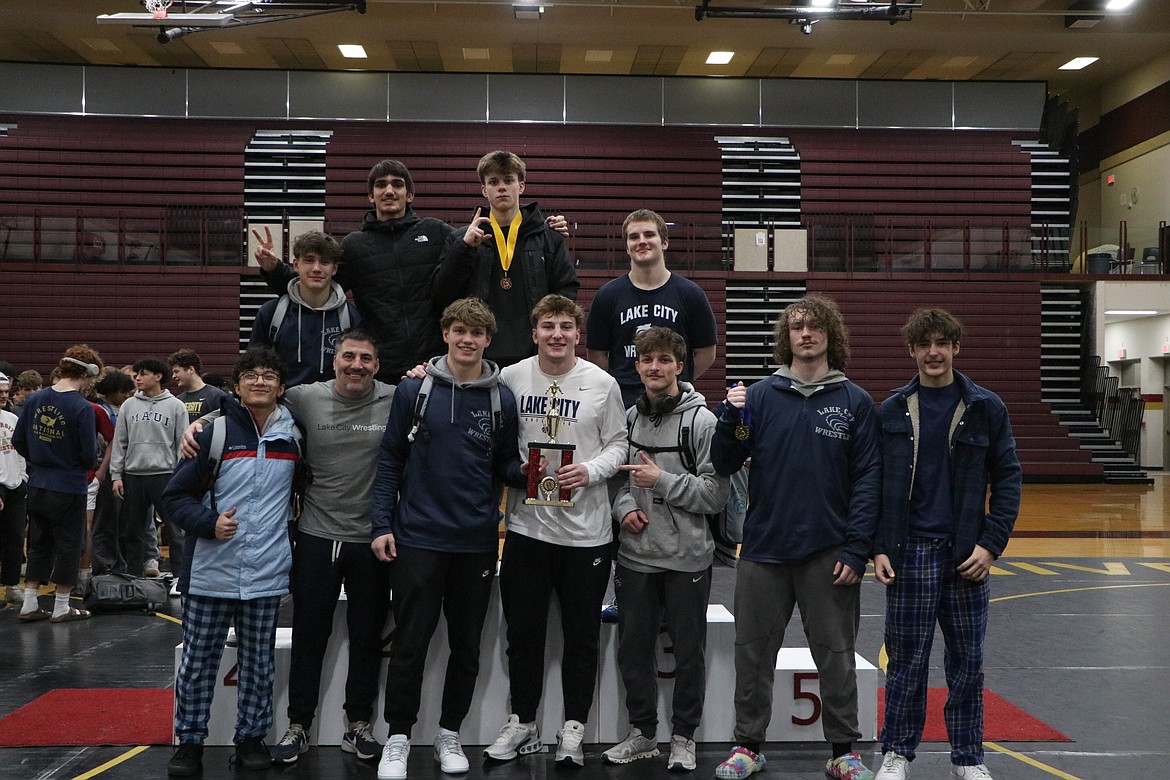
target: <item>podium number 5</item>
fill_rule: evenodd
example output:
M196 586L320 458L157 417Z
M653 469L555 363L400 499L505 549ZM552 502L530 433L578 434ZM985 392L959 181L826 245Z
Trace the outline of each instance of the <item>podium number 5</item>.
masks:
M816 693L802 689L802 682L818 679L818 673L794 673L793 678L793 700L808 700L812 705L812 714L807 718L803 718L793 715L791 719L793 724L800 726L808 726L817 722L821 716L822 702Z

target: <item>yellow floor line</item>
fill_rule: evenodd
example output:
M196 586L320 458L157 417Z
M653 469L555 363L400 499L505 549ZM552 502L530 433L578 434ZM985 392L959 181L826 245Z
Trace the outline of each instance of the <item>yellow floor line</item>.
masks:
M984 746L1000 753L1002 753L1048 773L1063 780L1081 780L1081 778L1052 767L1021 753L1009 749L992 742L983 741Z
M153 613L156 617L170 621L178 625L183 625L181 619L161 612Z
M85 780L97 776L106 771L134 757L147 750L150 746L138 746L115 758L83 774L74 777L73 780Z
M1156 587L1170 587L1170 583L1145 583L1143 584L1092 586L1027 593L998 597L989 600L993 603L1030 597L1112 589Z

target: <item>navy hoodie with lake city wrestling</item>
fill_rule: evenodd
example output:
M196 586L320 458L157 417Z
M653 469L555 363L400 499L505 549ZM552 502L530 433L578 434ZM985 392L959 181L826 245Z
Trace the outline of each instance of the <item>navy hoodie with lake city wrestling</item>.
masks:
M381 446L371 499L372 539L393 532L396 544L439 552L468 553L495 551L498 546L499 505L503 483L522 488L527 483L520 471L517 407L513 393L499 382L499 368L485 359L481 376L472 382L457 382L447 368L446 356L431 359L426 371L434 380L425 412L411 442L408 438L414 425L416 403L423 380L405 378L396 388ZM493 427L491 387L499 383L500 419Z

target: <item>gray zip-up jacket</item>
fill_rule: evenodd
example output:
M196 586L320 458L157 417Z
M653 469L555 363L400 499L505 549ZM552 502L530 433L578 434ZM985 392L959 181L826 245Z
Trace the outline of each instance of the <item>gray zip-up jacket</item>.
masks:
M680 382L680 400L672 412L662 415L642 415L634 405L626 414L630 425L628 463L641 463L637 453L644 450L663 472L653 488L637 488L629 480L620 489L613 503L613 517L619 522L631 511L641 509L649 519L646 527L638 534L621 529L618 559L625 566L641 572L672 571L694 572L706 570L713 562L714 545L705 515L723 509L730 492L730 477L716 475L711 459L710 447L717 419L706 407L705 398L688 383ZM694 456L694 473L688 472L681 447ZM681 440L682 428L689 428L689 436Z

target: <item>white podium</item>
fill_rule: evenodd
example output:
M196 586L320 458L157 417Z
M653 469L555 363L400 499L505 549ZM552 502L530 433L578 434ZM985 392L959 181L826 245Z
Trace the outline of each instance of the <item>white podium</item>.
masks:
M480 671L471 709L460 730L464 745L490 745L510 713L505 630L498 588L494 588L483 632ZM769 741L821 741L819 682L808 648L782 648L777 657L772 721L766 736ZM695 736L697 742L732 742L734 723L734 618L722 604L709 604L704 715ZM339 745L346 726L343 707L348 659L346 616L347 601L343 591L334 617L333 630L324 661L318 712L309 736L311 745ZM616 664L617 625L600 624L598 681L585 739L588 744L614 744L625 736L629 727L624 690ZM431 643L423 683L419 716L412 735L414 744L429 745L438 729L443 683L448 655L445 620L440 621ZM544 693L538 718L544 743L553 744L564 719L560 671L562 643L558 609L554 599L549 614ZM232 745L236 712L235 664L236 648L228 645L224 650L212 707L207 745ZM287 730L288 678L291 655L291 628L278 628L276 644L276 674L274 684L274 726L267 740L272 745ZM864 741L876 739L878 670L858 654L859 722ZM672 659L665 633L659 642L659 742L669 742L671 727ZM383 662L379 697L374 710L374 735L382 742L387 736L383 716L385 666ZM175 668L177 673L182 645L175 647Z

